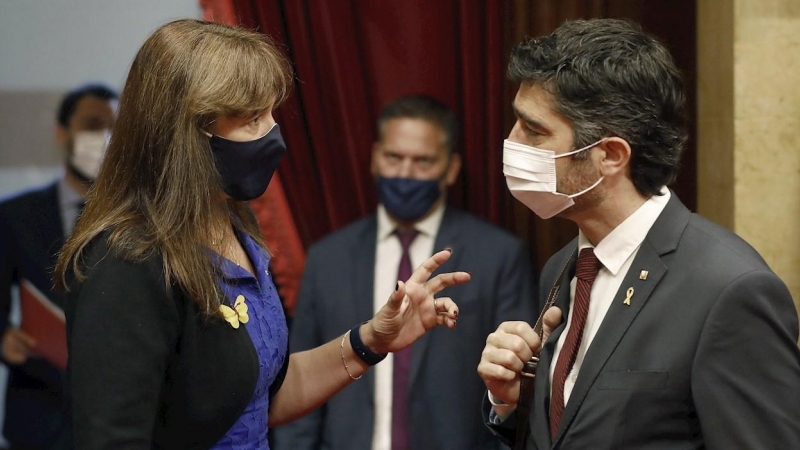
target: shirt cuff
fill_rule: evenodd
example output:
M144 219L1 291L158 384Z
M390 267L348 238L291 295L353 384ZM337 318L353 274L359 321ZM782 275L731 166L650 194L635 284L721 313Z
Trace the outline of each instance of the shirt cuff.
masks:
M516 408L516 404L507 404L497 398L489 391L487 391L489 401L492 406L492 410L490 411L489 418L490 423L495 424L500 424L514 412Z

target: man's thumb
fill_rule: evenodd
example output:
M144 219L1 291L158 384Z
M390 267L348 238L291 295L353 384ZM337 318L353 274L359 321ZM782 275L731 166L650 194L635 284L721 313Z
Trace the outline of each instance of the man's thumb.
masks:
M553 330L561 324L562 320L562 312L560 308L553 306L552 305L545 313L543 317L543 324L542 347L548 339Z

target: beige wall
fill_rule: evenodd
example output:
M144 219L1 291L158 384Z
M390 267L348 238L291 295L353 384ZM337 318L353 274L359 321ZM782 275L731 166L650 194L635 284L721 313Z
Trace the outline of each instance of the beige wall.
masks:
M733 230L756 248L788 286L800 311L800 177L800 0L698 0L698 209L701 214Z

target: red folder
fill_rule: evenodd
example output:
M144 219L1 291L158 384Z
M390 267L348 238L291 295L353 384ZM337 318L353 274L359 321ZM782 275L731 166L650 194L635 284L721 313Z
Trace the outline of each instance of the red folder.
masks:
M66 369L67 363L66 324L63 310L51 302L43 293L27 280L23 279L20 284L20 298L22 318L21 329L37 341L33 351L46 359L59 368Z

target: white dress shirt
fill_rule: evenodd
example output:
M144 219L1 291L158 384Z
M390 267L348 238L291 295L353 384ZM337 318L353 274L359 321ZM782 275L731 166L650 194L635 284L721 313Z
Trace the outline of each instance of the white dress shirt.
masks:
M65 237L70 236L79 214L79 205L85 201L83 197L72 187L67 182L63 175L57 183L57 192L61 219Z
M664 195L651 197L611 232L595 247L594 252L602 266L591 288L590 303L583 335L573 367L565 382L564 391L564 401L566 406L579 374L584 358L624 279L641 245L650 229L665 207L670 197L669 189L661 188ZM556 363L572 323L573 314L569 314L569 321L560 336L556 346L549 373L551 386ZM592 247L590 241L579 231L578 245L580 249ZM573 277L570 286L570 311L573 310L575 291L577 279Z
M385 304L396 285L402 249L399 239L393 234L397 227L383 206L379 204L377 214L377 234L374 282L374 311L376 312ZM391 352L384 361L374 367L375 375L375 418L372 445L372 450L391 450L393 356ZM412 269L415 269L433 254L435 240L442 221L445 207L444 202L427 217L413 226L419 233L411 244L409 250Z

